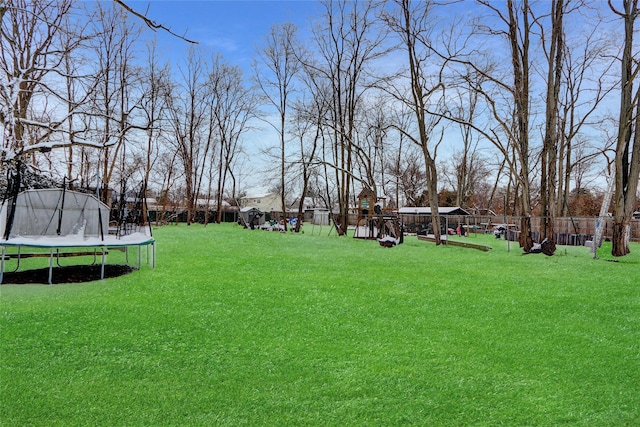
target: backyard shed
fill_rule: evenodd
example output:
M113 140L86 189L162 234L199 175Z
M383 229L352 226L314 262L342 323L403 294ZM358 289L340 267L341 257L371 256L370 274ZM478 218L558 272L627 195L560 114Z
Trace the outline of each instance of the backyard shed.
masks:
M432 233L430 229L431 221L431 207L404 207L397 210L398 214L407 231L419 233L428 230ZM438 207L438 212L441 217L445 217L445 221L442 221L442 227L454 227L459 223L465 222L465 217L470 216L470 213L460 207ZM447 230L441 230L444 234Z
M241 209L240 214L242 224L247 228L251 228L252 229L261 225L265 222L264 212L259 209L254 207L249 206Z

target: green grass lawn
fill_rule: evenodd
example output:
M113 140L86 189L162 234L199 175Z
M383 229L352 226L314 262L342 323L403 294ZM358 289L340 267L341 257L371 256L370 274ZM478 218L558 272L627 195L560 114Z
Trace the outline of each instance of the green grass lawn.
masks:
M288 426L386 426L409 425L444 426L640 426L640 245L632 244L632 254L613 263L606 243L596 261L585 247L560 247L553 258L539 254L523 256L518 246L489 236L469 237L470 241L492 245L490 252L454 247L439 247L408 236L404 244L387 250L375 242L326 235L330 229L307 226L303 235L244 230L232 224L201 226L168 226L153 230L158 241L156 270L145 264L139 272L101 282L61 285L1 285L0 290L0 424L4 426L224 426L253 425Z

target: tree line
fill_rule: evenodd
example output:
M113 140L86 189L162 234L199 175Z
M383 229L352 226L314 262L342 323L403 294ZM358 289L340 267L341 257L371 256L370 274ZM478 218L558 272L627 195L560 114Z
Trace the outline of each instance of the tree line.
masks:
M313 196L331 209L339 233L346 233L349 209L358 191L366 187L396 205L431 205L433 231L439 237L438 195L447 190L458 206L490 210L502 203L503 212L520 217L520 244L526 252L532 249L531 216L543 217L542 236L555 248L553 218L567 215L571 194L585 194L594 176L606 176L611 188L614 256L629 253L629 224L637 207L640 166L638 52L633 40L639 0L598 1L576 0L518 0L465 2L426 0L349 1L328 0L317 3L321 11L307 29L288 22L276 23L258 44L250 69L245 69L181 36L185 54L173 62L162 56L152 30L165 31L168 27L119 0L113 3L79 3L68 0L9 0L0 5L1 39L0 121L4 129L0 157L4 175L20 161L34 171L63 178L74 187L100 187L106 199L111 188L126 191L125 184L137 181L154 190L160 201L178 200L186 206L190 223L203 199L216 208L220 222L224 203L234 203L245 191L251 175L259 174L279 195L284 213L292 200ZM256 139L265 134L275 135L273 145L259 150Z

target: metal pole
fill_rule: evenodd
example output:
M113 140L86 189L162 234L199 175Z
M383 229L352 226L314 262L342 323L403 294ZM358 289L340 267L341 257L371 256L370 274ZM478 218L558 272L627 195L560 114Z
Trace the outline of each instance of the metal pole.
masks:
M102 252L101 259L101 280L105 279L104 278L105 264L105 248L103 245L101 248Z
M64 211L65 200L66 190L66 175L63 180L62 198L61 202L61 206L59 212L58 218L57 235L61 235L61 230L62 222Z
M6 248L3 244L2 248L0 264L0 284L2 283L4 270L5 259L6 249Z
M445 220L446 227L445 234L447 243L448 243L449 237L449 232L450 228L449 221L449 217L447 216L446 215Z
M506 230L505 233L505 238L507 242L507 247L509 253L510 251L509 228L509 226L507 220L507 210L506 199L506 195L504 195L503 198L503 218L505 225Z
M49 270L48 282L51 286L52 282L52 278L53 260L53 248L51 248L50 251Z

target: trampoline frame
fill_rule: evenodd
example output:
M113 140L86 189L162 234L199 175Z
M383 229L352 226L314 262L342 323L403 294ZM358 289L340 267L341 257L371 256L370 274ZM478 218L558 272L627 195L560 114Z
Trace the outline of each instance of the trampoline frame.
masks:
M0 240L0 284L2 284L7 259L17 259L17 265L14 272L20 268L21 258L34 257L49 257L49 268L48 283L52 284L54 261L60 266L59 258L67 256L94 256L94 266L96 263L98 255L100 255L101 274L100 279L104 280L104 272L107 261L106 256L109 249L124 250L127 264L129 266L129 247L138 247L138 270L141 266L141 247L147 246L147 263L151 263L152 268L155 268L155 241L154 237L144 236L139 239L135 239L130 235L123 239L119 239L111 236L100 239L89 239L84 241L76 241L60 242L60 239L50 238L37 238L33 239L21 238L14 238L6 240ZM78 253L61 252L62 249L81 248L86 250L93 249L93 253L89 252ZM32 248L49 249L49 252L31 253L23 253L22 248ZM17 253L7 254L7 248L17 248ZM149 260L149 245L151 250L151 260Z

